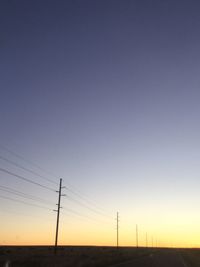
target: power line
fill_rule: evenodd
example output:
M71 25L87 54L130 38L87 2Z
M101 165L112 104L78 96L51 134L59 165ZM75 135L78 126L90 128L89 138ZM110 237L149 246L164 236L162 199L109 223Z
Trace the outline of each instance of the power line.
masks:
M73 188L74 188L74 190L69 188L69 187L66 187L65 189L75 195L80 198L84 201L88 203L90 205L95 207L95 209L101 210L101 214L103 210L104 215L109 217L111 218L111 216L110 216L107 214L106 214L107 212L105 209L96 204L96 201L93 200L83 193L75 187L73 186L68 182L67 183L68 185ZM106 211L106 213L104 212Z
M17 195L24 198L39 202L41 203L42 202L48 204L54 205L55 204L44 199L31 195L27 194L17 190L4 186L0 186L0 190L6 192L16 195Z
M102 222L101 220L98 220L86 215L73 210L69 208L63 207L62 207L64 210L77 216L85 218L93 221L99 222L103 223ZM65 214L67 216L64 212L63 214Z
M6 151L12 155L13 155L18 158L31 165L34 166L42 171L55 178L55 175L51 174L50 172L44 169L40 166L34 162L26 159L26 158L15 152L11 150L0 144L0 149L4 149L2 150Z
M33 166L34 166L52 177L59 179L56 175L51 172L48 171L43 168L36 163L32 161L28 160L24 157L17 153L11 150L0 144L0 149L1 149L8 152L9 153ZM84 194L79 191L78 189L73 186L68 182L65 183L69 185L70 186L67 188L65 188L73 194L77 196L88 203L89 205L93 205L96 208L101 210L103 211L106 210L102 208L95 204L94 205L94 201L89 198ZM5 157L0 156L1 160L5 160L10 163L31 173L36 175L57 185L58 183L46 177L41 175L34 171L24 167L10 160L3 158ZM69 187L73 188L74 188L74 190L69 188ZM106 215L107 216L109 217L110 216Z
M56 254L58 240L59 220L61 206L60 205L61 199L62 193L61 195L62 185L62 179L60 179L59 191L55 191L54 189L50 187L20 175L7 169L0 167L0 172L2 172L15 177L26 182L36 185L40 187L48 190L52 192L58 192L59 194L58 198L57 211L56 209L57 215L56 233L55 244L55 252ZM75 199L71 196L67 198L71 200L93 212L102 216L109 217L96 209L102 209L98 207L85 197L81 196L81 194L76 192L69 187L65 189L73 194L89 204L89 205L84 204L80 201ZM38 197L24 193L14 189L4 186L0 186L0 190L14 195L28 199L32 201L47 202L47 201ZM14 161L4 157L0 155L0 159L21 169L39 177L47 181L57 185L57 183L51 179L48 178L31 169L27 168L22 165L17 163ZM30 206L36 207L44 209L51 210L50 208L36 204L31 203L18 199L0 195L0 198L24 204ZM40 166L28 160L16 153L0 145L0 149L1 148L12 154L26 162L35 166L39 169L46 172L48 171L43 170ZM91 220L91 219L98 222L98 220L92 218L86 215L81 214L75 211L65 208L63 209L74 214ZM96 207L95 209L90 207L91 204Z
M37 176L45 180L57 185L58 184L54 181L46 177L41 175L34 171L24 167L21 165L15 162L4 157L0 155L0 159L9 163L19 168L24 170Z
M39 217L41 216L36 216L32 215L19 212L12 211L3 209L4 210L0 210L1 213L15 214L16 215L28 217L35 218L43 219L41 220L47 221L47 220L47 218ZM49 221L55 221L51 219L52 220L48 220Z
M67 190L81 199L86 202L88 205L84 205L86 207L94 212L102 215L111 219L112 219L111 216L107 215L104 211L105 209L102 208L95 204L93 200L92 200L82 193L77 189L68 182L66 183L70 186L66 188L66 190ZM55 178L57 176L56 175L44 169L40 166L34 162L26 159L26 158L22 156L17 153L12 151L4 146L0 144L0 149L2 149L4 150L27 163L32 165L51 176ZM24 167L17 163L4 157L0 156L0 160L1 159L10 163L20 168L48 181L53 183L57 185L59 183L57 183L51 179L39 174L36 172L25 167ZM23 176L23 180L31 180L24 177ZM91 208L88 206L89 205L93 206L96 208ZM39 183L34 182L34 184L40 185L39 184ZM47 189L47 188L47 186L42 186L42 187ZM55 191L51 188L48 188L49 189L52 191ZM75 190L74 190L70 188L69 187L75 188ZM18 179L19 177L21 175L18 175ZM84 206L82 205L84 204L80 204L80 205ZM0 171L2 171L1 168ZM98 208L98 212L97 210Z
M16 202L17 202L27 205L36 207L49 210L53 210L52 209L39 205L26 202L18 199L14 199L9 197L0 195L0 199L1 198L9 200Z
M73 191L73 190L67 187L65 187L65 189L81 199L86 202L90 205L91 205L95 207L95 209L102 210L104 210L93 203L92 202L92 201L87 200L86 197L80 196L82 195L78 193ZM110 218L112 217L107 215L103 212L100 211L98 212L107 217L111 217Z
M62 207L62 208L68 212L75 214L75 215L89 219L91 219L89 216L81 214L81 213L75 211L68 208Z
M17 178L25 181L35 185L39 186L48 190L51 191L55 192L55 190L49 187L34 181L30 179L26 178L22 176L9 171L3 168L0 168L0 171L8 174Z
M75 199L69 196L66 197L66 198L76 203L81 206L86 208L94 213L95 213L102 216L107 217L109 217L96 210L92 208L87 205L86 205L78 200Z

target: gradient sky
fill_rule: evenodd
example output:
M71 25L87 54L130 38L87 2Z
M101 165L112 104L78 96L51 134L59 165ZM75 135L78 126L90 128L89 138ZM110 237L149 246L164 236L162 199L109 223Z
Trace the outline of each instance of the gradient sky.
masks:
M100 244L111 245L115 244L115 212L120 211L120 245L135 245L135 223L139 226L141 244L145 242L145 232L161 245L172 246L200 246L200 163L200 126L199 122L200 106L200 1L172 0L75 0L71 1L51 0L2 0L0 4L0 26L1 30L0 43L0 119L1 123L0 140L0 155L42 174L41 170L6 151L3 146L37 164L52 174L51 179L57 180L62 176L65 185L71 184L77 190L99 205L111 218L98 215L64 198L63 205L92 218L92 220L67 214L61 218L60 244ZM1 198L0 214L1 218L0 237L0 244L52 244L54 239L55 225L55 213ZM4 173L0 173L0 185L5 186L37 196L56 203L58 195L24 182ZM0 159L0 167L4 168L49 186L53 185ZM1 191L0 196L22 199Z

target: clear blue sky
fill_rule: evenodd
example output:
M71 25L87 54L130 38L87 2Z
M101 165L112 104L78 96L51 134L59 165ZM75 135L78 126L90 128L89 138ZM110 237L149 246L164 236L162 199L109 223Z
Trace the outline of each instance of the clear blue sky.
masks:
M62 1L42 0L26 1L2 0L0 4L0 25L1 29L0 46L0 117L1 123L0 144L14 151L67 181L105 208L113 217L117 210L133 225L138 221L142 224L149 220L154 224L154 218L172 221L175 215L182 213L177 219L178 224L183 224L192 208L189 225L200 222L200 217L195 217L198 213L200 178L200 143L199 139L200 127L199 123L200 105L200 51L200 5L198 1L156 1L130 0ZM37 194L36 189L0 172L1 185L25 190ZM24 175L24 173L1 160L0 166ZM19 163L22 161L1 149L0 154ZM154 231L150 226L144 226L150 231ZM5 209L10 201L5 201ZM46 199L50 196L45 191ZM73 209L80 211L80 206Z

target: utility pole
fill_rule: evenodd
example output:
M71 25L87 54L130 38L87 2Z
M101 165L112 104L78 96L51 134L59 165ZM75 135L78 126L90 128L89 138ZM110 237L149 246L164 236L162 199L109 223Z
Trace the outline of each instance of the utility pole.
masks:
M148 248L148 236L146 232L146 248Z
M117 211L117 219L116 217L117 223L117 249L119 246L119 214Z
M138 249L138 225L136 223L136 246Z
M57 218L56 231L55 242L55 246L54 251L56 255L57 252L58 236L59 229L59 225L60 211L61 196L65 196L61 194L62 188L65 188L63 187L62 186L62 179L60 179L59 190L60 191L56 191L59 195L58 194L58 199L57 210L55 210L57 213Z

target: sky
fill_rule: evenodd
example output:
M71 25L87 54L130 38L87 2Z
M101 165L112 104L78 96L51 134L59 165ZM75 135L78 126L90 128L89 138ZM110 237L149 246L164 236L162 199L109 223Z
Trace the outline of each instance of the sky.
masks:
M32 1L18 0L2 0L0 4L0 120L1 124L0 139L0 216L1 220L0 235L0 244L54 244L56 215L57 194L59 179L63 178L63 191L61 217L59 236L59 244L74 245L116 245L116 211L120 214L120 246L135 245L136 239L135 228L138 223L140 245L146 245L146 232L148 237L148 245L155 244L162 246L200 246L200 212L199 208L200 166L199 116L200 110L200 51L200 1L120 0L36 0ZM43 185L47 188L23 180L13 174L24 177L30 180ZM38 202L29 197L41 198ZM14 194L14 190L18 190L18 195Z

